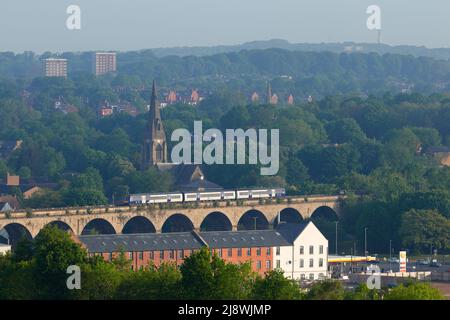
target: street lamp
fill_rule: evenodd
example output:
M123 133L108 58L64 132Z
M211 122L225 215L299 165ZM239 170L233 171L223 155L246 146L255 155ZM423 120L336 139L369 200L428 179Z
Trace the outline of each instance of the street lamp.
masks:
M338 254L338 225L339 221L335 221L336 226L335 235L336 239L335 240L335 245L336 257Z
M390 250L389 248L389 270L392 270L391 264L392 258L392 240L389 240L390 245L389 246Z
M253 217L254 221L254 230L258 229L257 228L257 224L256 223L257 217Z
M368 227L366 227L364 228L365 234L365 252L366 260L367 262L367 257L368 253L367 248L367 233Z

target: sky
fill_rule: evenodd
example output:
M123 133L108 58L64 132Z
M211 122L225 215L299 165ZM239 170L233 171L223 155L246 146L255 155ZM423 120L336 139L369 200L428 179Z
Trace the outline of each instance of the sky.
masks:
M431 47L450 47L450 1L445 0L243 0L0 0L0 51L22 52L29 50L40 53L46 51L58 52L69 51L111 50L122 51L164 47L230 45L258 40L283 39L296 43L345 42L377 42L377 32L367 30L366 21L369 16L366 12L368 5L378 5L381 9L382 37L384 43L392 45L415 45ZM69 16L66 12L69 5L78 5L81 10L81 30L69 30L66 26L66 21Z

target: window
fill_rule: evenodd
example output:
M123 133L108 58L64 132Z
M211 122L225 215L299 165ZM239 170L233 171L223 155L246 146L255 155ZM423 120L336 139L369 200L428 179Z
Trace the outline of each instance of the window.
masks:
M222 249L218 249L217 252L218 252L218 256L221 257L222 257Z
M161 250L159 256L160 259L164 259L164 252L165 251Z
M175 250L171 250L170 253L170 259L174 259L175 255Z
M261 264L262 266L261 261L258 261L256 262L257 266L257 270L260 270L261 268Z
M266 255L269 256L271 255L271 248L269 247L267 248L266 249Z
M277 256L280 255L280 247L276 247L276 254Z
M159 143L156 147L156 162L162 162L164 160L163 157L163 148ZM158 131L160 130L160 126L161 126L160 122L158 120L157 128L158 126Z
M242 255L242 248L238 248L237 253L238 257L241 257Z
M261 248L257 248L256 250L257 256L261 256Z
M271 262L272 261L268 260L266 262L266 268L268 271L271 267Z
M139 260L143 260L143 252L139 252Z
M276 268L279 268L277 269L281 268L281 261L280 260L276 260Z
M309 261L309 266L310 268L314 267L314 261L315 260L311 259Z
M247 251L247 256L251 256L251 248L248 248Z
M301 274L300 278L301 276L301 280L305 280L306 279L306 275L305 274Z
M304 246L300 246L300 255L303 255L304 253Z
M129 257L132 261L133 259L133 252L129 252Z
M314 246L309 246L309 254L314 254Z
M319 254L323 254L323 249L324 249L322 244L321 246L320 244L319 249Z
M113 259L113 253L109 253L109 261L111 262Z
M311 273L309 275L309 280L314 280L314 275L315 274Z
M228 255L227 253L228 257L232 257L232 248L229 248L228 251Z
M179 250L178 253L178 257L179 259L183 259L184 257L184 251L183 250Z
M323 273L320 273L319 275L319 279L322 280L325 278Z
M149 253L149 259L154 259L154 253L155 252L151 251Z
M323 258L320 258L319 261L319 267L323 267Z
M300 259L300 268L304 268L304 259Z

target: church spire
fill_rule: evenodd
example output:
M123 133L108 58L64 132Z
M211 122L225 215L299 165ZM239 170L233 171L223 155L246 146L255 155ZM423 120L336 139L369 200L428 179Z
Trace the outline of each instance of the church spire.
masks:
M168 161L167 154L167 147L166 138L160 113L160 105L157 97L156 82L153 81L148 121L145 131L144 141L142 151L142 170L158 163L163 163Z
M157 81L153 80L151 97L150 104L150 114L151 118L157 119L155 118L160 118L160 107L157 101L158 101L156 86L156 82Z

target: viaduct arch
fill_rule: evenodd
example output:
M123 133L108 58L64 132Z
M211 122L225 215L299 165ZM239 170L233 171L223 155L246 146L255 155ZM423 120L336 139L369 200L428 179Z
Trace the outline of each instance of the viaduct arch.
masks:
M213 202L200 203L197 207L177 206L164 208L156 206L151 207L97 207L36 210L31 212L19 211L6 214L0 212L0 230L4 229L11 232L16 238L19 229L28 237L35 237L45 225L50 224L77 235L86 234L92 232L105 234L186 231L191 229L208 231L254 229L255 223L257 229L266 229L277 225L279 212L281 221L292 222L298 222L319 216L333 214L338 218L340 213L340 203L343 196L322 196L318 197L298 197L263 203L257 200L247 200L239 203Z

